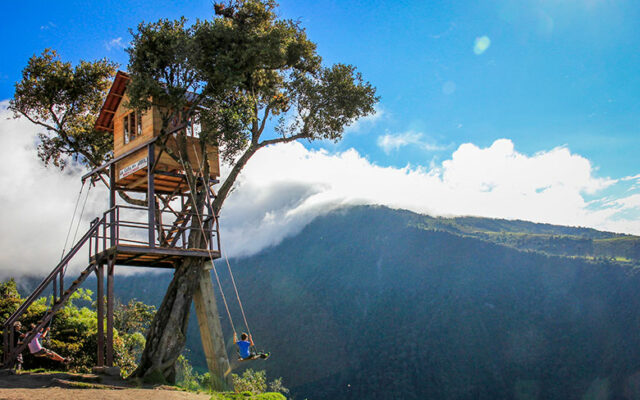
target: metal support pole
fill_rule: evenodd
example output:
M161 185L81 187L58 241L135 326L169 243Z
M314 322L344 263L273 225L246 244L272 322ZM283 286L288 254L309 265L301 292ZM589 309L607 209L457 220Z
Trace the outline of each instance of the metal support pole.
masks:
M64 294L64 269L60 271L59 278L59 297L61 300Z
M54 277L53 281L52 279L53 289L53 299L54 303L56 301L56 297L58 293L57 284L57 279Z
M104 266L101 262L96 269L97 281L97 317L98 321L97 328L97 366L101 367L104 366Z
M149 227L148 231L149 239L149 246L153 248L155 244L155 194L153 166L155 162L154 144L150 143L148 146L148 188L147 192L148 206L148 213Z
M114 314L113 316L114 308L114 276L115 258L109 257L107 265L107 328L106 359L107 367L113 367L113 326Z
M110 247L116 246L116 216L114 208L116 204L116 191L115 187L116 175L116 165L115 163L111 165L109 173L110 178L110 182L109 186L110 190L110 204L109 206L111 210L110 215Z

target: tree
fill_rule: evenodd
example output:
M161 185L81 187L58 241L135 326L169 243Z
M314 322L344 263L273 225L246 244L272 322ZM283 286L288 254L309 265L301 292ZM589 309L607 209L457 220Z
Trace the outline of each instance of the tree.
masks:
M96 167L106 160L108 154L112 149L112 136L108 133L95 130L94 124L115 71L115 64L105 59L92 62L82 61L74 67L68 62L61 62L55 50L45 49L41 56L32 56L22 73L22 80L15 85L15 94L9 106L16 116L22 116L45 130L39 134L38 155L46 165L52 164L63 170L70 157L75 161L90 167Z
M376 101L375 89L351 65L337 64L326 67L299 22L276 18L277 3L272 0L235 0L226 5L215 5L217 17L188 26L185 19L141 23L133 34L128 67L131 79L128 87L129 107L143 112L154 104L162 107L162 139L175 136L179 151L173 151L161 139L155 143L179 163L187 152L185 132L178 130L192 120L201 123L199 160L203 167L202 177L186 162L185 175L192 189L191 211L201 213L204 209L210 184L206 145L219 146L222 160L231 166L231 171L219 188L211 207L217 215L244 167L257 151L270 145L298 140L340 140L346 126L373 112ZM61 62L54 51L46 50L40 57L33 56L24 71L10 106L17 116L21 115L44 128L39 153L44 162L64 168L69 157L89 167L97 166L107 159L111 143L110 136L94 130L93 124L116 66L108 61L82 62L73 69L71 64ZM169 381L175 381L177 359L185 345L187 324L191 303L202 272L203 259L185 258L176 268L173 279L150 326L140 364L134 375L141 377L158 376ZM205 248L206 240L199 229L190 229L188 241L189 248ZM147 205L145 201L130 198L119 192L126 201Z
M272 0L237 0L224 7L216 6L218 17L188 26L185 19L140 24L133 35L130 53L129 71L131 79L128 89L130 107L142 111L154 105L162 105L162 136L173 133L181 149L178 154L164 145L164 150L178 162L187 151L185 133L175 129L193 119L202 123L200 142L219 146L223 161L230 164L231 170L219 189L213 204L214 213L218 213L245 165L257 151L269 145L300 140L340 140L345 127L361 117L373 113L376 100L375 89L350 65L339 64L324 67L314 45L298 22L276 18L277 3ZM136 376L161 376L170 381L175 379L175 363L184 346L189 309L202 267L202 259L186 259L177 267L172 281L150 328L146 346ZM190 166L186 165L186 174L192 188L198 188L192 199L192 209L201 212L205 204L208 171L198 177ZM191 229L189 247L202 246L204 238L197 229ZM205 168L208 164L204 145L198 159ZM204 185L198 185L198 178L206 180ZM274 130L266 130L270 120Z
M116 70L116 64L106 59L91 61L80 61L74 68L70 62L62 62L55 50L45 49L41 55L32 56L23 70L21 81L16 83L14 97L10 100L9 109L13 111L15 118L24 117L44 130L39 135L38 155L47 167L51 164L63 170L70 160L90 168L98 167L111 158L113 147L113 138L110 133L95 129L95 123ZM147 202L132 198L122 191L117 192L127 202L140 206L146 206Z

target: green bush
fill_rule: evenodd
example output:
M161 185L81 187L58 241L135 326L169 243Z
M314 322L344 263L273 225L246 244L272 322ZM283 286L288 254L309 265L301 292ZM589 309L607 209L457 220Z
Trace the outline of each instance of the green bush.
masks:
M278 378L268 383L267 382L266 372L264 370L260 371L255 371L251 369L246 369L242 375L232 374L232 380L234 388L236 392L249 392L259 394L264 393L268 390L271 392L278 392L284 394L288 394L290 390L283 386L282 378Z
M78 289L64 306L53 317L50 327L50 332L43 341L43 346L65 357L72 357L73 361L68 367L71 371L86 372L97 364L97 316L96 303L92 301L93 292L85 289ZM124 305L117 302L114 313L114 363L121 368L123 375L127 375L135 369L145 343L143 332L148 327L156 308L133 300ZM0 323L4 322L18 307L24 301L18 293L14 279L0 283ZM41 297L34 302L20 320L23 326L24 333L32 323L37 323L50 308L51 298ZM38 368L53 369L66 368L59 363L42 358L31 357L26 350L24 356L25 362L24 367L28 369Z

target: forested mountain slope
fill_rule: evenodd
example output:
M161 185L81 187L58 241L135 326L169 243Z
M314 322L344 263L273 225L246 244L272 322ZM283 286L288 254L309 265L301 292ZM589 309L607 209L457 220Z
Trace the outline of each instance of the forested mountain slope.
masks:
M254 256L230 261L257 345L274 353L267 362L242 363L242 367L266 368L272 377L282 376L298 399L489 399L506 398L529 399L579 399L586 395L601 396L592 398L640 398L640 276L637 271L640 238L586 229L478 218L432 218L381 207L352 207L317 218L297 235ZM115 288L123 298L134 296L148 302L159 302L169 280L167 276L121 278ZM242 330L242 321L224 265L218 266L237 329ZM196 324L192 322L189 357L197 364L205 365L199 348ZM218 300L226 336L230 339L229 322ZM229 355L235 355L229 339Z

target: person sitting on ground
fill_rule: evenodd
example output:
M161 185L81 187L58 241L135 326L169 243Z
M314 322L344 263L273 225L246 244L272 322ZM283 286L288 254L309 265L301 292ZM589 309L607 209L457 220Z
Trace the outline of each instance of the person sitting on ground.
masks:
M21 330L22 326L20 321L15 321L13 325L14 330L13 343L14 348L21 344L21 338L24 337L24 333ZM16 362L14 366L17 371L21 371L23 362L24 362L23 358L22 353L19 353L16 358Z
M50 329L48 326L44 331L41 329L35 336L28 345L29 350L31 354L37 357L43 357L66 364L70 362L70 359L66 359L53 351L45 348L40 344L40 339L46 337ZM31 324L31 330L35 329L35 324Z
M241 334L241 340L238 340L237 336L234 332L234 342L238 345L240 360L249 360L256 359L260 358L265 359L269 357L269 353L260 353L251 351L251 347L253 347L254 343L251 336L244 333Z

